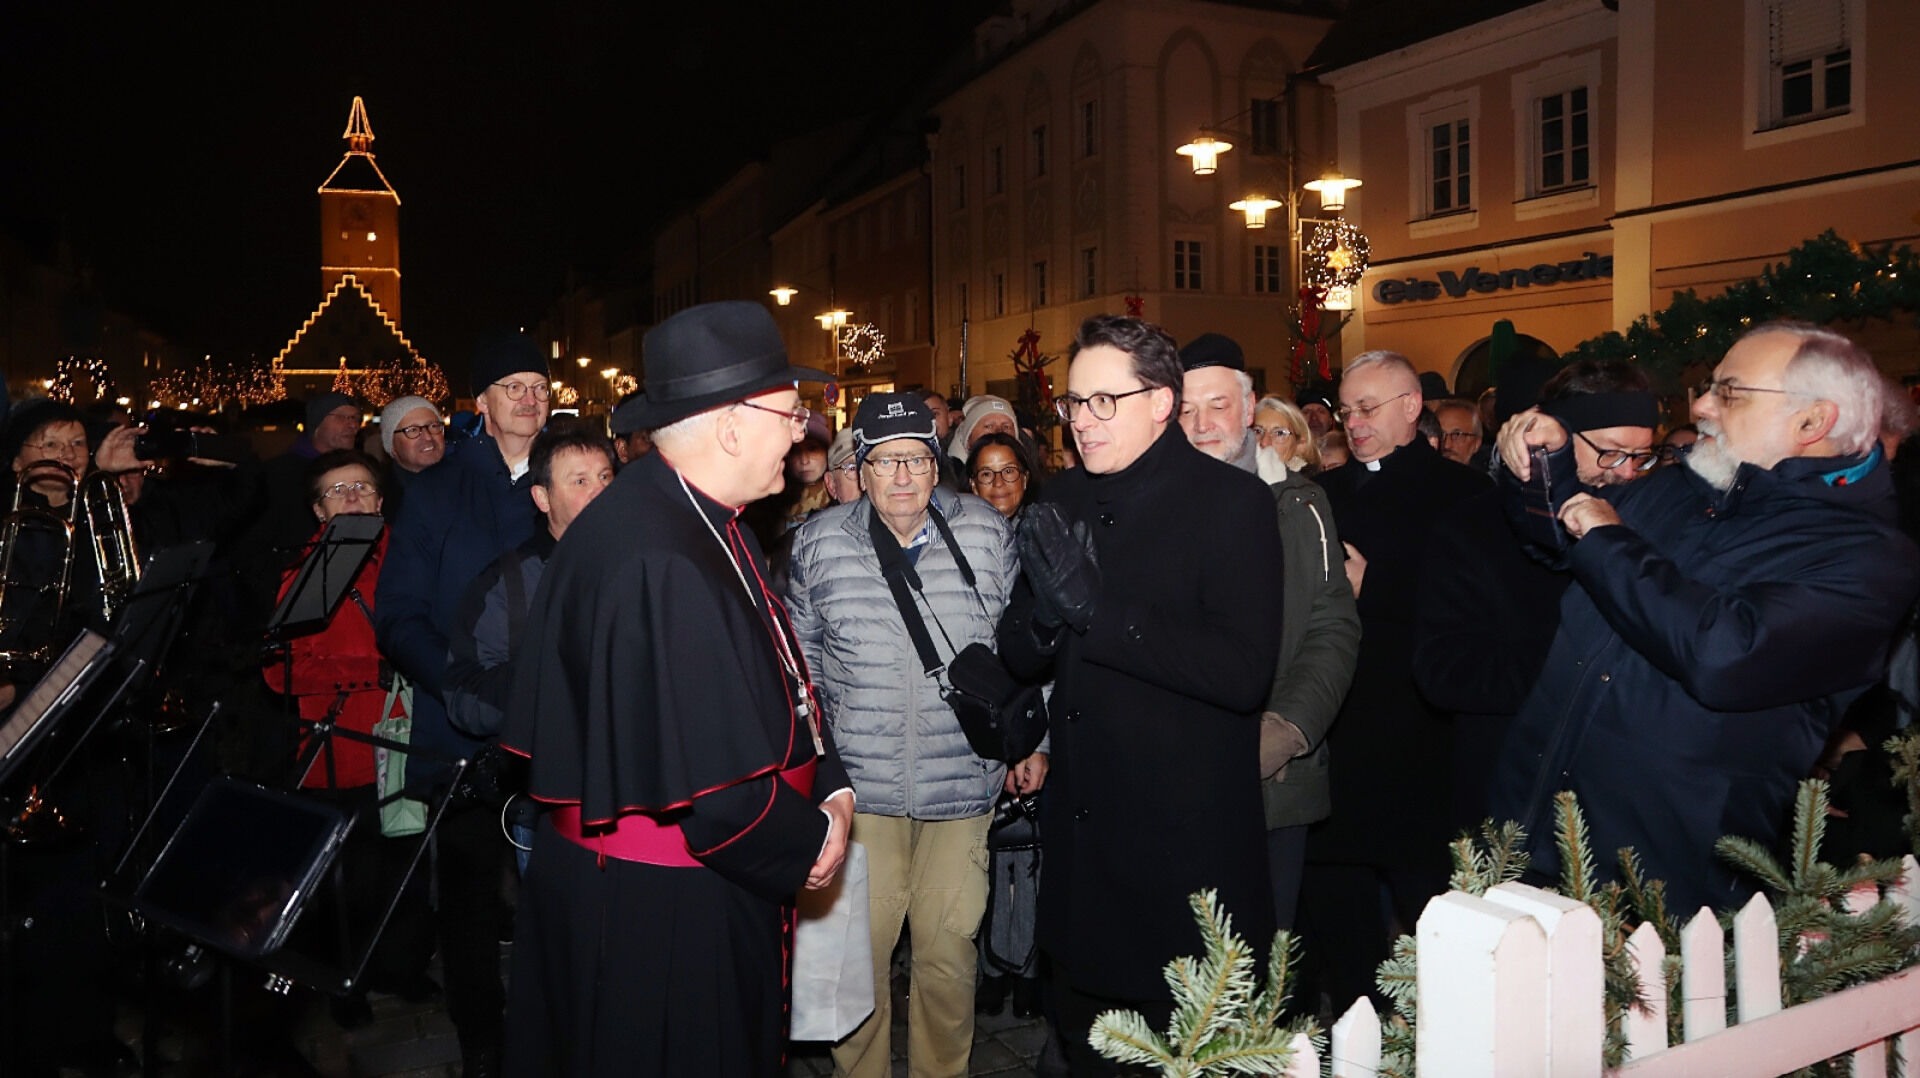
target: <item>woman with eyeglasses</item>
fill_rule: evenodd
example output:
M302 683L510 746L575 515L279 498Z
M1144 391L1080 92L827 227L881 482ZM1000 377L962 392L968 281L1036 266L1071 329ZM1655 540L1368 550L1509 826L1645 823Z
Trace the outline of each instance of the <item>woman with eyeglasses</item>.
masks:
M1039 486L1033 457L1022 441L1014 435L995 431L982 437L972 448L965 468L972 493L985 500L1010 521L1037 495Z
M1306 417L1299 407L1276 396L1268 396L1261 399L1255 407L1253 430L1259 440L1260 449L1269 451L1283 463L1290 474L1302 474L1310 478L1321 470L1321 458Z
M1037 807L1036 794L1023 800L1002 792L995 808L995 829L989 835L990 863L990 896L978 937L981 977L975 996L975 1013L997 1016L1010 998L1016 1017L1031 1018L1039 1014L1040 998L1035 940L1040 849L1024 841L1011 849L1002 836L1025 824L1029 830L1034 821L1017 818ZM1013 521L1038 494L1039 485L1033 458L1022 441L1012 434L996 431L983 436L973 445L964 470L972 492Z
M340 728L370 735L388 700L372 621L376 588L387 549L388 532L383 526L371 552L324 630L290 640L287 655L266 664L262 671L269 688L292 698L301 720L324 720L344 691L334 722ZM356 811L356 825L341 853L350 903L347 918L356 934L372 927L410 857L409 843L380 835L375 759L372 745L338 736L318 754L298 783L312 794ZM341 448L315 457L306 474L309 505L319 526L312 538L317 540L337 515L381 513L384 481L377 463L358 451ZM381 989L421 994L432 943L423 903L410 890L372 957L369 975ZM363 989L332 1003L334 1017L345 1029L365 1024L373 1017ZM284 572L279 595L283 599L298 574L298 563ZM331 924L330 915L303 917L307 924Z

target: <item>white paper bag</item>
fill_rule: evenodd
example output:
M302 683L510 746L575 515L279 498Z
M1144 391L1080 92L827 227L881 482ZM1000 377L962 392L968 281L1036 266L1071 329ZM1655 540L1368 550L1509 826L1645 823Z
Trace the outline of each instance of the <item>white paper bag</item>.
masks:
M793 942L792 997L790 1038L797 1041L838 1041L854 1031L875 1009L867 857L863 845L850 841L842 868L831 886L818 891L801 891L797 900L797 921Z

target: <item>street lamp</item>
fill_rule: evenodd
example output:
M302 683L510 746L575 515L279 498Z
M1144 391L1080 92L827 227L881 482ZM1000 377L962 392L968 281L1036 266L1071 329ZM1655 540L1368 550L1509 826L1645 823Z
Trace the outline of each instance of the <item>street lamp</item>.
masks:
M1216 139L1208 132L1204 131L1192 141L1177 148L1176 153L1189 158L1193 173L1200 176L1213 175L1217 169L1219 156L1234 148L1232 143Z
M1267 212L1284 204L1263 195L1254 194L1230 204L1228 208L1245 214L1247 229L1265 229Z
M798 293L798 289L787 286L779 286L769 290L769 295L773 296L779 306L789 306L794 296Z
M1337 213L1344 209L1347 190L1363 185L1359 179L1342 176L1336 169L1325 174L1321 178L1305 183L1303 188L1319 193L1322 211Z

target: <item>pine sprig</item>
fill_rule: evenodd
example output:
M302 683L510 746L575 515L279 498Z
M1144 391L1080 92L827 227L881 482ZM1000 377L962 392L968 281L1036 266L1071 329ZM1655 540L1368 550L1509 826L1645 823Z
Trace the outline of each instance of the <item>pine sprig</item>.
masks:
M1564 790L1555 795L1555 841L1561 863L1561 890L1568 898L1591 903L1596 896L1595 872L1592 858L1590 837L1585 819L1572 792Z
M1316 1033L1312 1022L1282 1028L1277 1024L1288 997L1290 978L1297 958L1295 942L1288 932L1276 933L1264 981L1256 992L1253 950L1233 932L1231 920L1219 904L1216 892L1210 889L1191 895L1190 901L1205 949L1203 955L1176 958L1165 967L1165 977L1174 995L1174 1012L1164 1037L1133 1011L1110 1011L1098 1016L1089 1037L1089 1044L1103 1056L1124 1064L1156 1067L1163 1075L1185 1078L1231 1074L1283 1074L1292 1061L1292 1039L1297 1032Z

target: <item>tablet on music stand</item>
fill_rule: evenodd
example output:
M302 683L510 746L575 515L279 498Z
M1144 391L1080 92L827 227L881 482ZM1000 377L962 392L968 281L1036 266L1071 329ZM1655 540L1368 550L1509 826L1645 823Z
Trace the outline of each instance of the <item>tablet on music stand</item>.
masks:
M0 729L0 784L7 779L95 680L114 652L114 646L105 638L87 629L82 632L26 695Z
M274 790L228 776L208 784L134 892L132 907L141 914L226 953L245 959L259 959L280 949L351 827L352 817L346 810L293 792Z
M339 514L332 518L297 571L296 577L267 624L269 638L283 640L323 630L373 550L385 521L378 514Z

